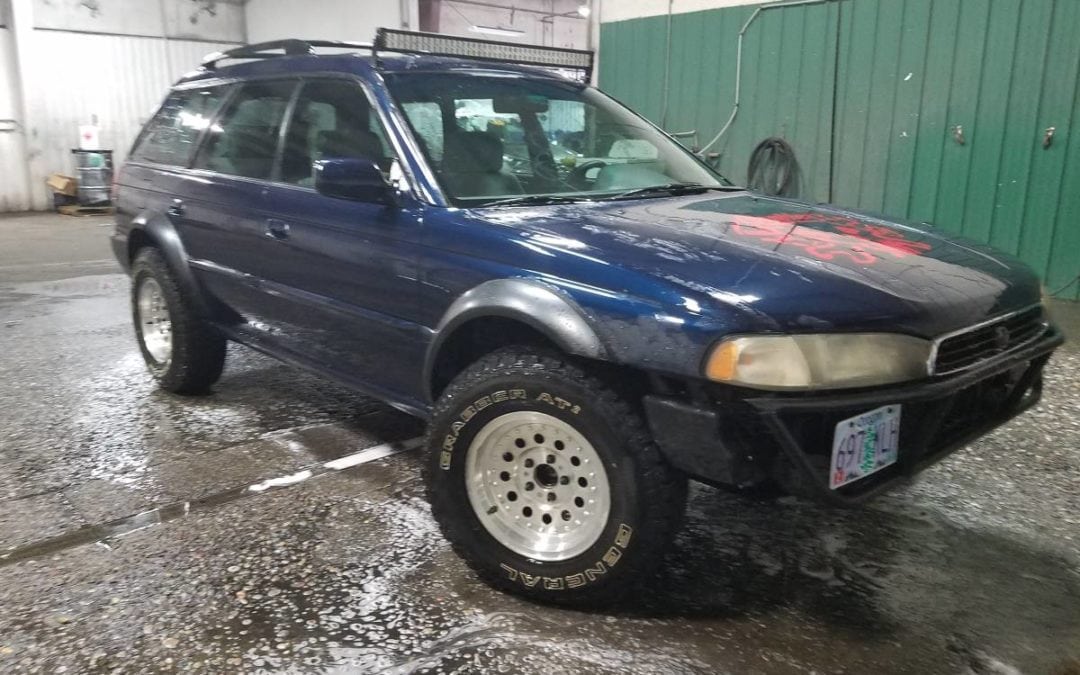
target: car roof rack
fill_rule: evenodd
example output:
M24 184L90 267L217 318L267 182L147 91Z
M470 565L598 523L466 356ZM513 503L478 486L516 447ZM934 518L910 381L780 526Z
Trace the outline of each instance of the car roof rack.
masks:
M236 59L263 59L290 56L312 55L316 54L316 48L329 48L363 50L373 50L373 45L368 43L322 40L285 39L246 45L228 50L207 55L202 61L201 66L206 69L215 69L220 61Z
M573 71L581 74L586 82L591 79L595 54L591 51L498 41L480 40L465 37L435 33L379 28L374 43L320 40L286 39L246 45L206 56L200 66L211 71L223 60L265 59L289 56L316 55L316 48L370 50L378 64L378 51L412 54L447 56L473 60L531 65Z
M398 53L450 56L473 60L523 64L581 72L586 82L591 79L595 57L592 51L542 46L500 41L481 40L446 34L379 28L377 32L373 50L377 63L379 50Z

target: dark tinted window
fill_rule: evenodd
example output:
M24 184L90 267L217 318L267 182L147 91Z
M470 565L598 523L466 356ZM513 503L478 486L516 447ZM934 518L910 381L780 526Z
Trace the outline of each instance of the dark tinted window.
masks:
M379 119L359 85L351 82L326 80L312 82L305 84L293 113L283 156L281 178L285 182L308 186L313 185L313 162L326 158L368 158L374 160L384 171L388 171L393 156L386 141Z
M291 81L257 82L244 84L226 108L219 121L212 126L206 141L196 158L195 167L232 175L263 179L272 178L275 155L284 114L295 86Z
M169 96L163 106L146 127L132 155L134 159L172 165L186 166L201 132L208 126L221 103L226 89L222 87L202 89L195 89L175 92Z

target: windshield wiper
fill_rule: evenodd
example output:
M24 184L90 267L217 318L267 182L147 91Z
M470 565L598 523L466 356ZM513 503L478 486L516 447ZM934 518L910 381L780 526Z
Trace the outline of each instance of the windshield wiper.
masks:
M476 208L485 208L495 206L541 205L560 204L575 203L592 200L585 197L576 197L557 195L551 195L535 194L533 195L524 195L501 199L477 205Z
M745 189L734 186L719 185L715 186L708 186L698 183L686 182L688 183L671 183L637 188L612 195L602 198L606 200L615 200L640 196L692 194L711 190L726 191L739 191Z
M604 199L621 199L630 197L645 196L656 194L671 195L707 190L707 187L699 183L670 183L665 184L636 188L606 197Z

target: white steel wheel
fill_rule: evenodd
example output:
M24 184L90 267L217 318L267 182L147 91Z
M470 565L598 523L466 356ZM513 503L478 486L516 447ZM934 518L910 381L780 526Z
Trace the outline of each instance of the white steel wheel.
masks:
M168 364L172 355L172 323L166 300L160 284L151 277L145 277L141 281L136 293L136 308L142 342L147 353L159 366Z
M533 411L515 411L494 418L481 428L469 446L466 454L465 475L468 498L477 517L490 534L506 548L530 559L547 562L568 560L583 553L596 543L607 526L611 504L611 494L607 475L600 456L586 438L569 423L545 413Z

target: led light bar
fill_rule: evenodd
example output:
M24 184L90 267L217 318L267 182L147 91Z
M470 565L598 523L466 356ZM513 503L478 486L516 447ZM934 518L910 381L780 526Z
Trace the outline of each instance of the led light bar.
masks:
M586 80L590 79L593 66L593 53L589 51L519 44L507 42L482 40L432 33L379 28L374 44L376 51L449 56L471 59L533 65L578 71L582 71Z

